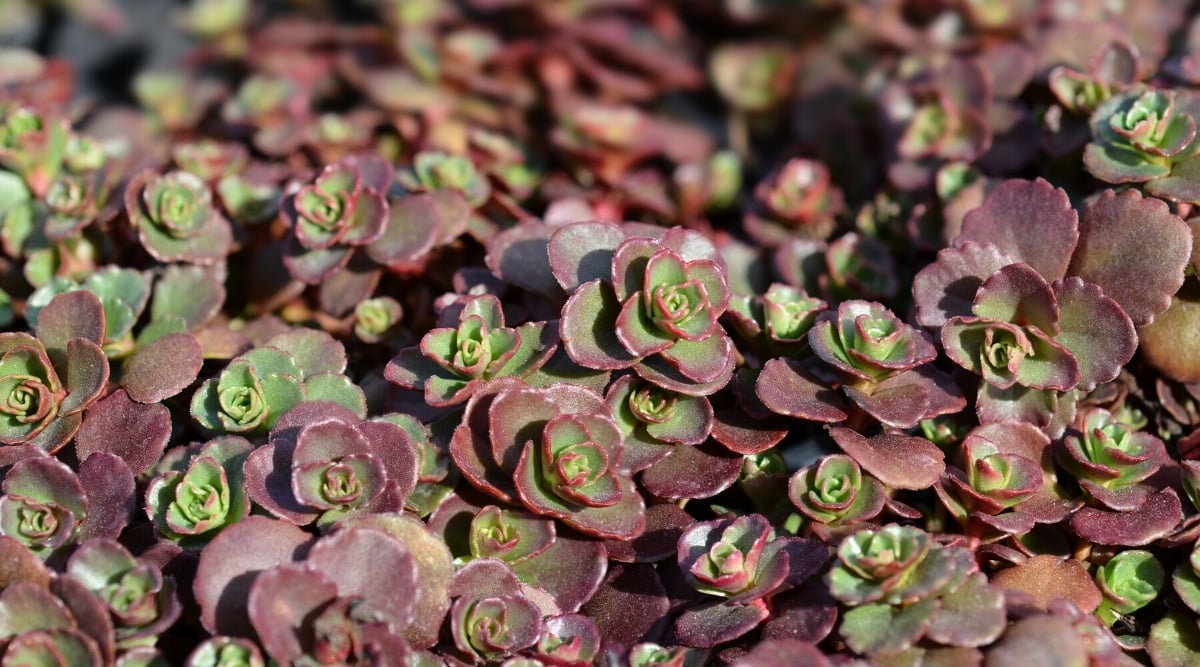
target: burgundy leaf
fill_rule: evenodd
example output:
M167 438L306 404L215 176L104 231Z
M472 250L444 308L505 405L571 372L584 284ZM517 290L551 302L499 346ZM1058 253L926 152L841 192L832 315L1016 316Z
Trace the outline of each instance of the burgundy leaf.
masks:
M763 626L763 639L793 639L811 642L820 642L832 631L838 617L837 603L822 582L816 582L771 598L775 613Z
M146 346L137 350L125 365L121 379L121 385L133 400L142 403L157 403L179 393L196 379L203 363L202 349L196 338L191 333L173 333L158 339Z
M943 249L938 253L936 261L920 270L914 278L912 292L917 311L917 321L924 327L940 327L952 317L971 315L978 290L985 280L1003 267L1018 261L995 246L987 243L965 242L956 247Z
M512 571L522 580L530 582L550 594L563 612L575 612L592 597L604 578L608 565L605 545L595 540L575 537L563 529L548 549L535 557L511 564Z
M563 291L553 273L548 254L548 243L558 227L532 222L515 226L497 233L488 243L486 261L488 268L509 283L545 296L559 302L564 298Z
M756 384L756 393L765 406L775 413L798 418L827 423L836 423L844 420L849 416L843 408L847 405L836 392L820 383L797 362L791 359L775 358L765 364Z
M992 583L1001 588L1026 594L1034 608L1044 610L1055 599L1065 599L1072 602L1085 613L1090 613L1098 607L1102 599L1101 593L1083 565L1079 561L1046 554L1034 556L1022 563L1010 568L1002 570L993 576Z
M128 522L136 506L135 485L134 476L126 462L115 454L96 451L79 465L78 476L88 502L88 512L80 528L79 543L95 537L117 538Z
M160 458L168 442L171 432L171 422L169 410L163 405L156 403L139 403L132 401L124 390L118 390L93 404L86 413L81 427L76 436L76 452L78 460L87 460L93 453L106 452L120 456L136 476L150 469Z
M449 591L454 574L451 554L445 543L430 531L422 521L410 515L392 513L364 516L344 520L341 525L343 529L359 527L382 531L403 544L413 556L413 561L416 568L419 594L414 602L413 621L403 632L406 639L416 648L428 648L437 643L439 630L450 607Z
M412 555L402 543L383 532L364 528L346 528L319 540L312 548L305 562L324 574L327 579L335 584L339 597L359 599L361 606L361 613L397 628L408 627L413 617L414 605L419 587L418 573Z
M945 470L945 456L941 449L925 438L898 434L885 433L869 438L847 428L834 427L830 429L830 434L842 449L851 456L867 471L891 488L917 490L931 487Z
M730 604L722 601L716 603L691 607L685 610L675 622L675 630L678 640L685 645L703 648L708 648L744 635L752 630L768 617L769 613L762 601L743 605L739 604Z
M60 367L65 360L67 344L73 339L84 338L98 345L103 342L105 330L105 318L103 308L98 298L86 289L61 294L55 297L40 312L37 319L36 335L45 345L55 366Z
M1183 516L1181 503L1174 490L1167 488L1152 496L1137 509L1127 512L1111 512L1089 507L1081 508L1071 517L1071 526L1079 536L1096 544L1128 546L1141 546L1149 544L1169 533L1178 525Z
M670 605L665 588L654 568L647 564L613 564L600 587L580 611L594 621L601 634L604 652L624 653L628 648L641 641L654 641L661 631L661 623L669 613Z
M694 447L676 446L669 455L641 473L641 484L651 493L660 497L673 499L688 498L708 498L731 486L737 480L742 468L743 456L729 451L711 442Z
M1190 259L1193 241L1189 227L1160 200L1142 196L1135 188L1118 193L1110 189L1084 204L1080 224L1080 239L1068 273L1099 286L1107 296L1117 302L1137 326L1149 323L1170 305L1170 298L1183 283L1185 270Z
M201 552L193 588L196 600L200 607L200 621L209 633L248 637L254 636L247 610L247 599L256 575L261 571L300 560L305 556L311 544L311 536L292 524L258 516L250 516L222 530Z
M966 214L963 223L963 230L954 241L954 247L962 247L965 242L990 243L1019 261L1030 265L1049 281L1064 277L1080 234L1078 218L1065 191L1040 178L1034 181L1012 180L1004 182L991 192L980 207Z
M676 504L667 502L649 506L646 511L646 525L643 534L632 540L606 541L608 559L620 562L631 563L651 563L660 561L675 555L679 538L696 520Z

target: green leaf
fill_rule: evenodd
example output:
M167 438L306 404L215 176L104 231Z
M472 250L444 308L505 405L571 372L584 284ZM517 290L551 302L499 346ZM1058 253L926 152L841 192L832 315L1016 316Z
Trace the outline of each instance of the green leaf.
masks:
M870 656L878 654L893 653L908 649L923 636L939 607L937 600L925 600L903 607L894 607L883 604L872 604L856 607L847 611L843 617L840 634L852 651Z
M318 400L329 401L340 404L348 409L361 419L366 417L367 409L366 400L363 390L352 382L349 378L339 373L325 373L309 377L304 382L305 400L313 401Z

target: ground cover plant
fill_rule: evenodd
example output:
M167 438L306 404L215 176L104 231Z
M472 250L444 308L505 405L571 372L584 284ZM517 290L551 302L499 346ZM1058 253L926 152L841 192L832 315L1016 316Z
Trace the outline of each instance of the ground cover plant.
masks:
M1200 17L1187 0L368 0L11 1L0 2L0 665L160 667L323 665L1040 667L1200 665L1200 179ZM68 36L83 29L117 50L91 61ZM147 31L140 11L169 19Z

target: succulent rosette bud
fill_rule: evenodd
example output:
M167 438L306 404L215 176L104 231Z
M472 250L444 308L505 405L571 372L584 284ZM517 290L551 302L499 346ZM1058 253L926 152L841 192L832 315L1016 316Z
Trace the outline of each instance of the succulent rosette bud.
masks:
M109 364L99 345L105 328L104 311L98 299L92 294L82 292L57 296L42 311L35 335L14 332L0 333L0 442L10 445L29 444L52 453L66 444L80 427L83 411L99 397L109 378Z
M828 168L820 162L794 157L756 186L754 193L756 208L745 215L744 222L747 231L755 240L770 247L779 246L796 237L818 240L825 240L834 231L837 215L843 210L844 200L841 191L832 183Z
M800 469L791 476L788 488L789 499L798 510L815 522L827 525L844 525L872 519L882 510L886 500L885 489L879 481L864 473L859 465L852 457L841 454L823 456L816 465Z
M978 427L966 437L961 447L959 467L949 466L934 488L943 503L954 517L967 527L968 533L993 538L997 535L1025 533L1038 523L1054 523L1063 519L1080 506L1078 501L1069 499L1057 484L1049 438L1027 422L1001 422Z
M186 548L201 548L224 528L249 515L250 503L245 489L243 467L253 447L246 439L236 436L225 436L202 444L173 450L165 455L159 464L159 474L152 479L146 490L146 511L161 536Z
M283 210L294 231L284 260L292 276L308 284L317 284L327 279L348 263L356 247L368 245L382 236L388 223L389 204L386 195L392 180L392 168L383 158L373 155L360 155L346 158L324 168L312 183L303 186L293 195L284 200Z
M0 105L0 164L20 175L30 189L39 197L43 197L62 168L64 155L71 136L70 124L66 119L53 117L36 109L16 104Z
M173 579L165 578L160 568L149 562L133 557L125 547L110 539L93 539L83 544L71 556L67 564L66 576L72 578L103 601L112 617L118 646L126 648L148 644L177 620L181 612L181 607L176 597Z
M1160 439L1149 433L1136 430L1116 418L1111 412L1098 407L1089 409L1079 417L1079 430L1070 430L1063 441L1063 447L1058 451L1061 464L1069 471L1087 494L1111 509L1128 510L1136 508L1154 491L1153 487L1141 483L1155 473L1170 457Z
M890 524L881 528L858 531L843 540L838 549L837 560L826 576L831 595L851 608L843 616L840 634L855 652L868 655L893 653L905 650L924 638L937 644L970 647L989 644L1002 633L1006 624L1004 593L988 584L985 576L979 572L972 552L965 547L940 545L919 528Z
M1200 102L1192 93L1182 90L1163 90L1136 88L1110 98L1096 109L1091 118L1092 141L1084 152L1084 165L1091 174L1108 183L1145 183L1146 192L1165 198L1195 201L1196 185L1186 176L1191 168L1189 162L1200 150L1197 134L1197 121L1200 116Z
M456 646L465 658L475 664L492 663L535 644L543 633L542 613L523 593L521 584L508 566L499 561L485 559L471 562L456 572L450 595L456 599L450 611L451 631Z
M354 311L355 322L354 327L355 335L365 343L377 343L382 341L395 330L403 315L403 309L400 303L393 298L384 296L365 300L356 305Z
M1134 613L1156 599L1166 580L1166 572L1156 557L1146 550L1127 550L1119 553L1097 569L1094 578L1104 598L1095 614L1111 626L1118 617Z
M592 391L579 386L559 383L546 388L529 388L513 380L494 387L491 393L475 393L451 442L451 454L466 478L476 487L506 502L520 502L536 514L552 517L586 534L613 539L630 539L640 534L645 525L644 504L623 461L623 438L609 405Z
M762 296L735 295L731 297L727 314L738 333L762 353L764 358L784 355L797 356L807 347L807 335L819 315L828 307L825 301L808 295L805 289L774 282Z
M724 600L691 608L678 618L675 627L681 642L689 645L705 647L740 636L753 629L768 615L763 599L798 586L820 569L828 557L827 550L821 542L789 537L777 537L772 526L761 514L750 514L736 518L695 523L682 534L677 545L677 561L686 579L696 590Z
M562 311L561 336L567 353L578 365L599 370L614 370L632 367L637 374L668 389L691 395L709 395L729 382L733 369L732 341L717 321L729 305L729 293L724 263L711 242L695 233L677 228L664 232L660 238L629 236L622 229L602 223L585 222L565 226L555 233L549 244L550 264L560 284L572 293ZM567 246L587 241L607 243L612 251L611 268L588 259L585 267L581 249Z
M0 497L0 534L16 539L37 555L46 557L61 547L73 543L87 514L87 497L76 473L64 464L50 457L31 457L18 462L7 472L2 487L4 495Z
M248 458L244 467L247 489L251 499L275 516L301 526L314 522L323 527L347 517L369 513L402 510L406 499L417 484L419 462L416 448L407 432L398 425L382 420L364 422L348 410L326 403L309 403L296 408L277 423L267 444L255 450Z
M339 404L361 417L366 415L364 391L343 374L347 362L344 347L329 334L317 330L296 329L270 338L264 344L234 358L217 377L206 380L192 396L191 415L203 428L215 433L268 433L280 416L303 401L328 401Z
M551 323L533 322L516 327L506 327L499 300L493 295L482 295L470 299L454 312L444 312L442 324L450 324L449 318L457 315L457 327L444 326L430 330L422 339L419 346L406 348L388 364L384 375L392 382L409 389L424 390L426 402L433 406L443 407L463 403L483 383L501 377L525 377L542 366L558 347L552 340L558 329Z
M415 155L412 172L402 172L397 176L402 185L413 191L453 190L459 192L470 206L477 208L486 203L491 193L491 185L486 176L478 170L470 157L436 151L423 151Z
M848 301L840 304L836 312L824 315L814 326L809 335L809 342L815 354L847 377L871 383L876 383L933 360L936 356L936 348L918 330L903 323L887 308L876 302Z
M163 262L183 261L198 264L213 264L225 259L232 246L232 229L230 223L215 206L209 186L197 176L185 171L173 171L161 175L152 170L146 170L133 177L125 189L125 208L129 218L137 230L141 243L154 258Z
M613 382L606 393L605 399L610 406L624 437L624 453L622 459L625 465L633 471L641 470L666 457L674 445L691 446L703 443L711 432L714 421L713 408L706 397L691 396L671 391L637 377L626 375Z
M247 639L223 636L214 636L206 639L198 644L188 656L185 667L265 667L266 664L257 645Z
M818 359L836 371L839 382L835 384L859 408L886 425L898 428L911 428L923 419L958 411L966 403L962 393L946 375L929 364L936 356L936 349L923 332L900 321L889 309L876 302L854 300L841 303L836 312L828 311L819 316L808 335L809 346ZM837 422L847 418L850 407L835 398L830 401L827 388L796 360L776 357L768 361L756 381L755 392L767 408L776 413L826 422Z

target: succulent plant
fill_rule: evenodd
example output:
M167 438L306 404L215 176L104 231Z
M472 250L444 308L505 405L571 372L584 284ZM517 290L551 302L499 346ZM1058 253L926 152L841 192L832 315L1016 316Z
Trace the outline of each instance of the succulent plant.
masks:
M642 377L671 390L692 395L709 395L727 383L733 370L732 343L718 321L728 305L729 295L723 264L710 241L678 228L665 232L660 239L627 235L618 228L600 223L579 223L563 227L549 241L550 264L558 281L571 295L562 311L561 335L566 352L580 366L604 370L631 368ZM601 252L612 252L611 268L589 257L585 265L579 248L568 247L577 240L589 239L607 244Z
M1117 554L1095 572L1095 580L1105 598L1095 613L1105 622L1111 624L1120 618L1133 613L1150 603L1157 597L1166 580L1166 572L1154 555L1144 550L1127 550Z
M988 644L1004 631L1003 594L978 573L970 551L962 547L936 545L929 534L917 528L890 524L879 529L862 530L846 538L839 546L837 560L827 575L831 596L852 607L843 617L840 633L854 651L868 655L892 653L907 649L923 637L938 644L969 647Z
M160 568L150 562L136 558L118 542L108 539L93 539L82 544L71 556L67 564L66 575L103 600L111 615L118 647L125 648L148 645L154 641L157 635L171 626L181 614L182 608L176 596L173 579L164 576Z
M82 423L82 413L103 391L109 376L108 362L100 346L105 328L105 317L100 301L90 293L81 292L57 296L42 310L36 337L27 333L15 332L0 333L0 392L3 396L0 406L0 441L7 445L28 444L53 453L67 443Z
M1109 183L1143 183L1147 192L1169 199L1192 201L1196 199L1195 187L1188 176L1190 167L1189 161L1200 148L1196 136L1198 106L1193 96L1186 91L1145 89L1135 88L1113 97L1097 107L1090 120L1093 139L1085 151L1084 165L1091 174Z
M389 380L405 388L423 390L427 402L434 406L446 406L459 404L467 400L477 388L488 381L502 377L524 377L535 371L547 361L557 347L552 340L546 340L555 333L554 325L543 322L532 322L516 327L506 327L499 300L491 295L482 295L468 300L455 310L458 322L449 321L450 312L443 313L443 324L457 324L433 329L423 337L419 346L405 348L388 364L385 373Z
M813 521L825 525L851 524L872 519L882 510L886 500L885 491L879 481L864 473L858 463L850 456L834 454L822 457L816 465L806 467L796 471L789 479L788 495L793 505L802 513Z
M325 527L342 519L364 513L401 511L418 480L418 457L416 449L405 429L383 419L364 422L343 408L327 403L309 403L296 408L277 423L267 444L250 453L243 467L248 495L256 503L278 518L301 525L313 523Z
M204 428L216 433L267 433L284 413L305 400L325 400L340 404L360 416L366 413L363 391L342 374L346 366L344 347L325 332L296 330L272 337L262 345L234 358L217 377L206 380L194 394L191 405L192 417Z
M44 557L76 540L87 514L87 500L84 489L74 471L56 460L42 457L32 457L14 464L5 477L2 488L4 493L0 498L0 534L16 539L36 554Z
M599 396L578 385L556 384L546 388L532 388L514 382L495 387L490 394L476 393L468 403L462 424L456 429L451 445L451 454L465 476L474 486L504 502L519 502L536 514L552 517L584 533L612 539L630 539L640 534L645 526L644 501L634 485L630 472L622 462L622 435L608 404Z
M172 171L162 175L148 169L134 176L125 189L125 207L127 215L136 228L143 247L156 259L163 262L183 261L199 264L211 264L224 260L232 245L232 227L215 205L210 187L198 177L186 171Z
M285 199L283 210L292 226L293 234L285 260L292 277L310 284L317 284L327 279L350 261L354 248L368 245L382 236L388 223L389 204L386 195L392 179L391 169L377 156L364 155L346 158L325 168L312 183L303 186L293 195Z
M1161 440L1149 433L1134 430L1128 425L1116 419L1112 413L1102 408L1091 408L1079 416L1080 430L1069 433L1063 441L1065 456L1060 456L1064 466L1074 477L1087 494L1111 509L1132 509L1140 505L1151 492L1151 488L1140 483L1156 472L1169 456Z
M202 444L173 450L164 456L159 465L159 474L152 479L146 490L146 511L161 535L188 548L200 548L222 529L246 517L251 509L245 487L243 466L253 447L246 439L236 436L225 436Z

